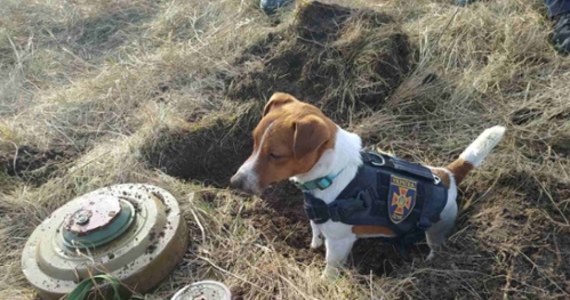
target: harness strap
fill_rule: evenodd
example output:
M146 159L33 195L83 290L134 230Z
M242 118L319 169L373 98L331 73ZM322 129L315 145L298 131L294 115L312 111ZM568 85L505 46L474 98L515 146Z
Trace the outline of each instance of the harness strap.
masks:
M413 174L422 178L429 180L434 180L434 176L432 172L427 168L421 164L413 163L403 160L399 158L385 155L373 152L361 152L361 156L364 163L367 163L377 167L385 166L392 169L406 173Z
M432 224L431 220L427 217L425 212L428 210L429 204L430 199L432 199L432 189L424 189L425 201L424 199L423 209L419 219L416 226L423 230L427 230Z
M330 215L328 210L328 206L323 200L319 199L308 193L305 193L304 209L309 219L318 224L324 223L330 219Z
M413 163L408 162L395 157L391 157L389 161L392 165L393 169L406 173L413 174L416 176L423 178L430 181L434 181L433 173L426 167L419 164Z
M367 209L365 197L370 197L368 190L360 192L356 198L348 199L337 199L332 203L327 205L324 201L308 193L305 193L305 203L304 207L308 218L317 224L321 224L331 220L337 222L346 222L350 216L359 211ZM424 239L425 235L424 229L419 226L408 232L401 232L398 227L389 226L396 232L398 236L394 238L378 238L385 242L394 245L398 250L402 256L406 256L406 248Z
M348 199L336 199L332 204L327 204L322 200L308 193L305 193L305 199L304 208L308 217L316 223L320 224L330 220L337 222L345 222L350 216L359 211L366 209L365 200L361 197L371 197L366 191L362 191L356 198Z

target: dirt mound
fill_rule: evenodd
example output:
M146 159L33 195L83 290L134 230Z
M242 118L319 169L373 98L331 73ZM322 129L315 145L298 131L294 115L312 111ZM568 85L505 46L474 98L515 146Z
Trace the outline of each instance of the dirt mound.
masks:
M35 185L38 185L48 180L51 174L58 170L57 165L66 161L70 158L75 157L77 153L72 149L57 147L47 150L43 150L30 146L25 145L19 147L12 155L6 154L0 156L0 170L4 170L8 176L19 177Z
M369 9L354 9L316 2L312 2L299 9L296 22L283 31L270 34L242 54L236 61L239 75L229 78L228 97L235 99L265 99L272 93L278 91L289 92L302 99L320 106L329 114L345 119L346 115L355 109L367 107L375 108L382 104L384 99L402 82L404 76L410 69L410 47L406 36L390 16Z

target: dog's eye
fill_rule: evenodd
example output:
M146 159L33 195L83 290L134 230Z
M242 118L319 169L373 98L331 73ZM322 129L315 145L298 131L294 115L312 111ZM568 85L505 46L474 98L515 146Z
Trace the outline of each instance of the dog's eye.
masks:
M270 152L269 157L274 160L278 160L284 157L284 156L273 153L271 153Z

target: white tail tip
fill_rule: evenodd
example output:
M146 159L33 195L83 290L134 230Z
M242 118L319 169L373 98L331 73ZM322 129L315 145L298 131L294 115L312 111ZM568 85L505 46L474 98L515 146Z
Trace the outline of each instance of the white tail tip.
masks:
M502 126L494 126L483 131L463 152L460 156L461 158L477 167L483 162L486 157L491 151L501 140L506 130L506 128Z

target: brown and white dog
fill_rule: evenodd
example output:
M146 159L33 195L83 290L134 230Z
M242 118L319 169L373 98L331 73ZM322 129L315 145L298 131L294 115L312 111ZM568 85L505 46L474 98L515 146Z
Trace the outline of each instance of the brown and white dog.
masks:
M362 161L360 153L362 149L361 138L357 135L344 130L327 117L315 106L305 103L286 93L275 93L266 105L263 113L263 117L253 132L254 144L253 152L231 179L232 186L254 194L259 194L271 184L287 179L302 183L332 174L338 174L331 186L323 190L311 191L315 196L329 203L335 199L355 176ZM429 167L442 181L448 189L447 203L440 215L440 220L426 231L426 240L431 250L428 259L432 258L435 251L446 239L453 227L457 216L458 208L456 201L457 195L457 186L470 170L480 165L484 159L502 138L506 128L500 126L496 126L486 130L461 154L459 158L447 166L439 168ZM355 226L329 220L321 225L311 221L312 235L311 247L316 248L323 244L323 236L326 247L326 266L323 276L335 276L340 266L344 263L353 245L357 238L374 237L394 237L395 233L387 227L371 226Z

